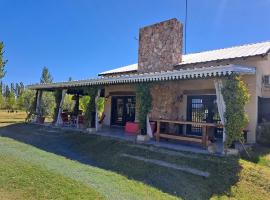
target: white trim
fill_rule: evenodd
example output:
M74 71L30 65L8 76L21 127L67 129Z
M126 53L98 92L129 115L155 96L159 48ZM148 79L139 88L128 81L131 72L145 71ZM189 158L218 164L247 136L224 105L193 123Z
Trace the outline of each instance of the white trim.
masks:
M59 106L57 118L56 123L56 125L62 125L63 123L62 116L61 118L62 109L64 102L65 96L67 91L65 88L63 91L62 89L61 100Z
M218 77L233 74L231 73L244 74L255 74L257 68L253 67L249 67L236 65L225 65L227 66L204 67L200 68L188 69L175 70L171 71L167 71L148 73L136 74L115 76L109 77L101 77L93 79L77 81L63 82L47 84L41 84L31 85L27 87L30 89L45 89L64 88L75 87L88 86L107 85L129 83L151 82L162 81L178 80L191 79L196 79L212 77Z

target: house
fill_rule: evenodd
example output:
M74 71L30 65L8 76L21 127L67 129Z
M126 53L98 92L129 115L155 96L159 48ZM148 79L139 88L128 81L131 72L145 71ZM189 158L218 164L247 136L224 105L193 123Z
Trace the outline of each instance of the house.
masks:
M249 117L249 124L247 128L246 138L248 143L256 143L256 130L258 123L264 118L269 119L268 111L264 107L270 105L267 98L270 98L270 57L269 53L270 49L270 42L264 42L233 47L184 55L182 51L183 45L183 25L176 19L171 19L162 22L141 28L139 35L139 40L138 63L103 72L93 79L45 84L38 84L30 85L29 88L37 91L37 102L39 102L42 91L51 91L62 89L64 93L85 95L83 88L88 87L98 86L105 99L105 117L102 123L105 126L124 126L128 122L138 121L137 117L138 107L136 103L136 85L139 83L147 83L151 82L152 109L149 115L150 120L157 121L158 125L168 122L170 124L167 128L174 134L161 134L159 131L159 137L165 137L171 139L183 139L189 141L200 141L201 137L206 142L204 136L205 127L212 130L215 137L224 141L225 135L222 128L220 115L218 107L217 96L218 89L215 83L223 78L233 73L241 74L245 83L246 83L250 94L250 100L246 108L246 112Z

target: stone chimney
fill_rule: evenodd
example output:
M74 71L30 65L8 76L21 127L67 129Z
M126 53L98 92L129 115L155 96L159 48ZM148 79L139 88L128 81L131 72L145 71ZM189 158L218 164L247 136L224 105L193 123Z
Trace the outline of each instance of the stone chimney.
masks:
M176 19L174 18L169 20L165 21L152 25L144 27L140 29L139 38L138 68L138 72L144 73L145 72L154 72L171 70L175 69L172 67L181 62L182 58L183 25Z

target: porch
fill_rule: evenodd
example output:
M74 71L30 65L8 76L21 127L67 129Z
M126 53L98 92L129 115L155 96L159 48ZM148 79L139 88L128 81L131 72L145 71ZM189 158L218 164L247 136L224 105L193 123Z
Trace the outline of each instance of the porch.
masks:
M34 86L30 86L34 89L38 90L37 97L37 114L39 110L41 91L53 91L58 90L62 91L62 98L60 103L56 125L61 127L64 123L62 105L65 94L72 94L76 96L77 106L81 95L88 95L87 88L98 88L97 96L91 97L97 104L97 99L102 96L105 99L103 115L99 118L97 109L93 112L91 124L91 128L87 130L96 134L134 141L140 130L138 126L133 132L134 135L125 134L122 130L128 122L138 124L138 105L136 95L136 85L141 82L152 82L151 91L153 106L146 123L155 120L157 131L147 128L147 134L151 140L145 142L145 144L162 145L177 149L180 145L196 148L207 150L211 149L214 144L214 150L209 151L221 153L223 144L225 139L222 125L223 123L221 118L224 113L220 98L221 90L220 86L216 83L232 73L239 73L249 76L255 73L254 68L229 65L224 66L174 71L128 75L112 77L108 77L78 82L72 82ZM86 131L79 126L79 118L78 111L73 124L73 128L77 128L83 131ZM122 127L122 129L113 130L117 127Z
M56 126L51 123L46 122L41 124L39 123L33 123L41 127L47 131L52 133L56 132L60 130L72 134L81 133L103 137L121 141L131 142L139 148L145 148L149 149L156 147L158 148L182 152L187 152L205 154L210 154L221 155L223 147L222 140L214 144L216 146L213 148L218 148L218 151L213 152L207 148L203 148L203 146L197 143L184 143L180 141L174 140L165 139L161 139L158 141L154 138L144 142L137 142L137 135L125 132L124 128L118 127L104 128L99 130L98 132L94 131L90 133L86 128L79 128L67 126Z

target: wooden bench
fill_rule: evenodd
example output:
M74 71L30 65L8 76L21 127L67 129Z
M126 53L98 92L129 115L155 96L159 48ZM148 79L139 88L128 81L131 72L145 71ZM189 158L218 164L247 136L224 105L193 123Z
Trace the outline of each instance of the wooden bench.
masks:
M159 142L160 138L164 138L177 140L189 142L192 142L200 144L205 148L209 147L208 146L208 127L222 127L222 125L220 125L212 123L202 123L186 121L177 121L169 120L160 119L156 120L151 120L157 122L157 124L156 141ZM175 124L192 125L201 126L202 128L202 134L201 138L199 135L198 137L185 135L174 135L166 133L161 133L160 130L160 123L170 123Z

